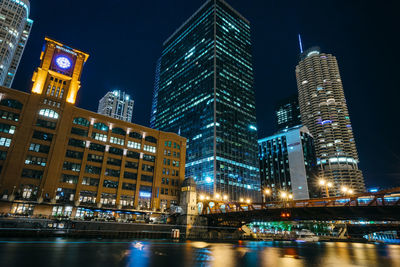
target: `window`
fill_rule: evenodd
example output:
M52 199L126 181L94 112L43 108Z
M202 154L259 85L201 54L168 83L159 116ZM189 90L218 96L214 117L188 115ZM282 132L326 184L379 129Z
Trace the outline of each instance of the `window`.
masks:
M154 166L149 165L145 164L142 164L142 170L145 171L150 172L154 172Z
M62 174L61 177L60 182L64 183L73 184L77 184L78 182L79 176L64 174Z
M87 161L97 162L102 163L103 161L103 156L99 155L92 154L88 154L87 159Z
M11 125L0 123L0 132L11 134L14 134L15 132L16 127L13 125Z
M171 147L172 142L170 141L165 141L165 146L167 147Z
M19 114L7 111L1 110L0 111L0 118L13 121L19 121Z
M50 146L45 145L41 144L31 143L29 147L29 151L33 151L37 152L44 153L48 154L50 147Z
M122 189L126 190L135 191L136 189L136 184L127 183L123 183L122 185Z
M36 127L37 126L45 128L52 129L52 130L56 129L56 127L57 123L55 122L48 121L40 119L37 119L36 123Z
M108 136L104 134L96 133L98 132L93 132L92 134L92 138L100 141L107 142L107 140Z
M138 162L135 162L125 161L125 168L139 169L138 168Z
M82 140L70 138L68 144L68 145L82 148L85 148L86 144L86 142Z
M101 196L100 203L104 204L105 205L115 205L116 201L116 194L102 193Z
M86 173L95 174L100 174L101 172L101 167L98 167L90 165L86 165L85 167L85 171Z
M129 135L129 137L136 139L142 140L140 139L142 139L142 135L139 133L135 132L131 132Z
M132 141L128 141L128 144L127 145L129 148L138 149L140 150L141 148L141 144L137 142Z
M128 151L126 156L130 158L139 159L140 157L140 153L132 151Z
M103 185L103 187L110 188L118 188L118 182L116 181L108 180L104 180Z
M110 143L112 143L120 145L124 145L124 141L123 139L111 136L110 139Z
M71 134L80 135L78 136L88 137L88 130L80 129L81 128L72 127L71 130Z
M137 173L128 172L124 172L124 178L129 179L136 180L137 178Z
M102 123L95 123L93 126L94 128L102 131L106 131L107 132L109 128L108 127L108 126Z
M0 146L2 146L9 147L11 143L11 139L2 137L0 137Z
M121 155L122 157L123 153L123 150L118 148L112 147L109 148L109 153L117 155Z
M73 189L62 188L58 188L56 192L56 198L57 202L71 202L74 200L75 190Z
M91 150L103 152L105 151L105 146L100 144L94 143L90 143L89 149Z
M59 114L53 110L49 109L42 109L39 111L39 115L50 118L57 119L59 118Z
M41 179L43 176L43 171L39 170L25 169L23 169L22 172L21 177L36 179Z
M124 136L126 135L126 132L122 129L117 127L112 129L112 133L118 134Z
M83 177L82 184L85 185L92 186L96 186L96 188L99 184L99 179L95 178L85 177Z
M35 165L46 166L47 159L42 157L38 157L30 155L28 155L25 161L25 164L30 165Z
M0 160L5 160L7 155L7 151L0 151Z
M179 167L180 162L178 161L173 160L172 162L172 166L177 167Z
M73 123L79 125L86 126L84 127L89 127L90 123L87 119L79 117L75 118L74 117Z
M141 175L141 181L146 182L151 182L152 184L153 180L153 176L143 175Z
M95 203L96 201L97 192L92 191L82 190L79 194L79 201L83 203Z
M153 153L156 153L156 147L148 145L144 145L144 149L143 147L144 151L145 151Z
M0 105L6 106L12 108L21 110L23 106L23 104L17 100L11 99L4 99L0 101Z
M122 162L122 160L114 158L109 157L107 160L107 164L113 165L116 166L121 166Z
M77 159L82 159L83 157L83 152L74 151L70 150L67 150L66 153L66 157Z
M53 136L54 135L49 133L38 131L34 131L33 135L32 137L36 139L47 141L52 141Z
M68 170L72 171L79 172L81 168L81 164L65 161L63 164L63 170Z
M105 172L105 175L108 176L114 177L118 177L120 176L120 172L119 170L109 169L107 168Z
M146 136L145 139L145 141L153 143L157 144L155 143L157 143L157 139L155 137L151 136Z
M145 154L144 153L143 158L144 161L155 162L155 156Z
M134 196L130 196L122 195L120 197L120 204L125 207L128 206L129 206L133 207L134 205Z

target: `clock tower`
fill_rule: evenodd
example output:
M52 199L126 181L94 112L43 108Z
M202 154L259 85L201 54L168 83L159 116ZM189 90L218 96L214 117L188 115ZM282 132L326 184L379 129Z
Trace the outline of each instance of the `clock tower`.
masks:
M89 55L76 49L71 48L55 40L45 37L46 42L40 57L41 61L40 67L35 71L32 80L34 82L31 93L44 95L47 97L54 98L60 100L64 100L68 103L75 104L77 93L80 87L80 79L84 63L88 60Z

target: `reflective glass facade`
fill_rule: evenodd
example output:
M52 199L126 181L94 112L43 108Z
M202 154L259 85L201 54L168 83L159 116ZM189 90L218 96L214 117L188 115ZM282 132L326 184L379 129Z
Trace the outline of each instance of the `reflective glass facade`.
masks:
M186 171L186 175L195 178L199 190L208 194L220 193L228 195L230 199L250 198L259 201L260 187L257 158L257 135L250 32L250 23L225 2L220 0L209 0L164 43L160 65L158 91L155 110L154 127L161 130L177 132L188 139Z
M276 113L276 119L278 131L290 128L301 124L301 120L300 109L298 99L298 95L296 94L284 99L283 99L277 103L275 111Z

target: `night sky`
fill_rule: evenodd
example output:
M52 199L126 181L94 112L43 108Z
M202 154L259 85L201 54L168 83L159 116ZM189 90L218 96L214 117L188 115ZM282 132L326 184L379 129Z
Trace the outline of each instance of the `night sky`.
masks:
M259 138L273 134L275 130L274 105L280 99L296 93L295 67L298 61L298 47L297 34L301 32L305 48L315 45L320 46L323 52L335 54L338 61L360 158L360 165L368 186L380 185L385 187L400 186L400 147L398 139L399 133L399 56L399 24L396 1L340 0L291 0L226 0L252 23L252 31ZM126 90L135 100L133 122L148 126L150 114L154 80L155 64L161 52L162 43L189 17L203 4L204 0L148 0L144 1L130 0L31 0L31 11L30 18L34 20L34 26L12 88L24 91L30 91L32 73L39 63L40 52L46 35L90 54L82 76L82 87L78 95L77 106L97 112L98 100L108 91L114 89Z

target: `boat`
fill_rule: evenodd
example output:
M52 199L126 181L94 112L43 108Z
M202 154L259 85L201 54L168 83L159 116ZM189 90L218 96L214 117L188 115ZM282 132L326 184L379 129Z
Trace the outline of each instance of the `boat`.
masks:
M309 230L305 229L302 229L302 230L298 232L298 236L297 237L296 242L317 242L319 241L319 237L314 234L314 233Z

